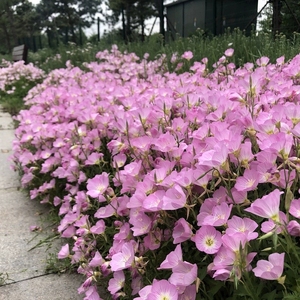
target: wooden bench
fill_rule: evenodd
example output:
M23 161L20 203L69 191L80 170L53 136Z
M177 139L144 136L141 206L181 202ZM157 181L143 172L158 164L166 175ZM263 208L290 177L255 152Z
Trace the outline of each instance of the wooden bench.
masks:
M26 65L27 61L27 58L28 50L26 45L24 44L13 48L12 54L12 58L14 62L21 61L22 59L25 63Z

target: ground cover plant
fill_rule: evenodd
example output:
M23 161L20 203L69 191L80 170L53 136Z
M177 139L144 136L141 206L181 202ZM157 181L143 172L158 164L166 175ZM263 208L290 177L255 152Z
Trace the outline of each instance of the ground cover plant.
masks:
M208 57L208 68L212 71L212 66L223 54L224 50L229 45L235 49L235 54L231 61L237 66L241 66L248 62L254 63L259 57L266 56L270 58L270 62L275 63L277 58L283 55L287 61L295 56L299 51L300 44L299 33L295 33L289 38L282 34L276 35L275 37L271 34L253 31L252 35L246 36L240 29L227 30L225 34L218 36L207 36L203 30L198 29L195 34L187 38L182 38L178 37L173 41L171 37L167 37L167 41L164 43L161 35L157 34L147 37L144 42L136 41L125 44L121 39L112 34L107 34L102 37L100 42L91 41L82 46L75 45L75 43L61 44L56 48L44 48L34 53L29 50L28 61L48 73L52 70L59 68L64 68L67 61L71 61L72 65L77 66L81 68L83 63L89 62L93 61L97 52L110 49L112 44L117 44L120 51L134 52L141 58L145 52L149 53L149 59L152 60L156 59L157 55L165 54L170 60L173 54L177 52L179 57L186 51L192 51L194 56L192 61L200 61L204 57ZM168 69L173 70L174 65L168 62ZM9 58L5 56L6 61ZM188 71L187 68L182 71Z
M14 63L4 60L2 60L0 67L0 102L3 108L13 115L16 115L20 110L24 108L24 103L23 98L27 95L28 91L32 88L37 84L42 81L46 74L39 68L38 68L32 64L25 65L23 61L21 61Z
M85 299L101 299L97 289L98 285L106 286L113 299L180 299L299 299L300 252L299 247L300 225L299 165L300 113L299 101L300 55L287 62L281 56L272 64L267 57L261 57L255 63L247 63L237 68L232 62L235 50L227 49L222 57L213 64L213 71L208 71L208 58L192 63L193 53L189 50L182 55L174 55L171 62L178 73L169 71L167 58L163 55L157 60L149 61L146 53L142 59L132 53L121 53L116 46L110 51L98 52L96 62L86 63L83 70L68 63L67 68L51 71L43 82L30 90L25 100L28 109L20 112L16 119L19 123L13 148L15 168L22 173L22 186L30 190L30 198L56 206L61 219L58 229L62 237L73 240L64 245L58 254L59 259L68 258L87 279L77 291L86 294ZM179 74L183 67L191 69Z

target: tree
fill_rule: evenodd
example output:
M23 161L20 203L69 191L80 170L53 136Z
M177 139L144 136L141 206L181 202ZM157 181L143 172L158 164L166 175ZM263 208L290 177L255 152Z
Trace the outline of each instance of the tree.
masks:
M282 10L281 8L282 17L281 32L284 33L287 37L291 37L292 36L294 32L300 32L300 5L299 1L285 0L287 1L282 1Z
M13 39L15 30L14 17L13 19L14 11L14 6L18 4L21 1L15 0L2 0L0 3L0 28L1 34L4 38L4 42L10 53L12 49Z
M18 35L25 37L25 36L30 37L34 36L35 34L39 34L41 29L41 24L39 16L33 4L27 0L23 0L21 4L17 6L16 7L16 22L19 33Z
M261 32L270 33L272 32L272 16L273 12L272 5L270 4L268 4L265 8L263 12L262 11L262 16L260 20L258 21L260 30Z
M100 6L103 0L43 0L37 5L37 10L40 16L43 21L43 26L48 33L55 34L61 37L65 37L65 41L68 41L69 32L71 32L71 40L76 43L77 41L77 33L80 27L83 28L87 28L91 26L95 18L96 13L100 11Z
M265 9L263 13L264 18L260 22L260 26L262 31L267 32L271 32L275 30L275 27L278 32L282 33L288 37L292 36L294 32L300 32L300 2L293 0L276 0L278 1L273 0ZM276 11L278 12L276 17ZM278 24L274 24L275 21ZM277 32L273 32L274 34Z
M156 0L108 0L107 5L112 13L111 15L107 16L108 21L113 25L119 22L121 17L122 27L122 33L124 41L131 41L133 32L140 33L143 41L145 34L145 21L150 18L157 15ZM137 29L140 28L140 31Z
M4 45L3 49L4 48L11 52L13 47L17 44L18 38L27 36L30 37L39 30L38 17L34 6L27 0L0 0L0 37L1 45ZM1 50L4 51L4 49Z
M135 7L136 10L135 11L136 21L139 25L141 29L141 33L142 41L144 40L145 32L145 21L150 18L158 15L157 8L155 5L156 2L154 1L153 1L142 0L138 1L136 6Z

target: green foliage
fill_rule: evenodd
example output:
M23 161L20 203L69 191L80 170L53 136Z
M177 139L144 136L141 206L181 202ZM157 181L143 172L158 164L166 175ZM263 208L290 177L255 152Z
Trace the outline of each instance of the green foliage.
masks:
M103 0L68 0L64 1L52 0L42 0L37 6L37 11L42 21L43 27L47 30L47 34L55 37L56 38L64 38L65 42L68 42L70 35L70 41L77 43L79 40L79 25L83 28L90 27L93 21L96 13L100 11L100 6Z
M29 55L28 60L33 63L44 71L49 72L52 70L66 67L66 62L70 61L73 66L77 66L82 67L84 62L90 62L95 60L95 55L99 50L99 46L87 43L82 47L78 46L73 43L69 43L66 45L60 43L57 49L44 48L39 50L35 53L30 52Z
M292 293L287 293L283 298L283 300L296 300L300 299L300 290L298 285L297 287L297 291L296 291Z
M28 37L32 37L34 34L39 32L40 26L39 19L36 12L35 8L32 3L27 0L2 0L0 4L0 53L10 53L13 47L18 44L18 38Z
M28 93L28 91L42 81L30 81L26 78L25 77L21 77L21 78L13 83L14 84L7 85L5 91L0 90L0 102L5 111L9 112L12 115L17 115L19 111L25 108L25 105L23 99Z
M132 41L133 36L134 32L137 32L137 28L140 27L141 36L141 40L144 40L145 34L145 21L150 18L157 15L157 9L155 0L118 0L109 0L107 3L109 8L112 12L112 15L107 16L107 20L113 25L114 25L121 20L122 22L122 35L123 39L127 42Z
M259 58L263 56L269 57L271 62L275 62L277 58L283 55L286 57L286 60L290 59L299 53L300 35L295 33L292 40L283 35L277 35L274 40L271 34L265 33L254 33L250 36L246 36L243 32L238 29L236 29L231 32L229 30L223 35L210 38L206 38L201 31L189 38L179 38L176 40L167 44L164 49L169 58L173 52L178 52L179 56L183 53L188 50L192 51L194 55L193 61L201 61L202 58L207 57L209 62L209 68L211 69L213 63L215 63L224 53L227 48L233 48L235 52L232 62L238 67L248 62L254 62Z
M272 5L269 3L262 12L258 22L260 29L259 31L262 33L271 33L272 31L272 14L273 12Z
M33 4L27 0L21 3L21 5L17 6L16 9L16 25L19 31L18 37L31 37L35 34L39 34L40 32L41 26L40 19L35 8Z
M298 54L300 45L300 34L296 33L289 39L284 34L276 35L275 40L271 34L262 32L258 33L253 32L252 36L247 36L237 28L231 32L229 30L224 34L220 36L210 37L206 37L200 29L193 36L186 38L178 38L174 41L169 41L164 45L162 36L159 34L155 34L149 37L143 42L137 40L129 43L124 43L120 34L115 31L104 36L99 43L88 43L81 47L71 43L67 45L61 45L55 50L49 48L40 50L36 53L29 53L29 61L37 65L45 71L49 71L58 68L65 67L65 64L69 59L73 65L81 67L84 62L90 62L95 60L96 53L105 49L109 49L112 44L117 44L121 51L135 52L141 59L145 53L149 53L151 61L159 55L166 54L169 70L174 71L174 64L169 63L172 56L176 52L178 58L186 51L191 50L194 56L190 63L182 68L180 72L187 71L190 65L195 61L201 61L204 57L208 58L208 66L211 71L212 65L223 55L225 50L229 48L234 48L235 54L231 61L239 67L247 62L254 62L259 58L263 56L268 56L273 64L279 56L285 56L286 61Z
M62 273L70 273L75 272L76 268L77 267L71 264L71 260L72 259L68 258L62 260L58 259L57 254L58 251L56 251L56 252L48 254L46 262L46 272L49 273L61 274Z
M280 33L288 37L289 38L293 38L293 36L296 32L300 33L300 10L299 1L291 0L287 0L285 1L279 1L280 11ZM259 22L262 32L272 33L272 23L273 7L272 3L269 3L262 13L263 17Z

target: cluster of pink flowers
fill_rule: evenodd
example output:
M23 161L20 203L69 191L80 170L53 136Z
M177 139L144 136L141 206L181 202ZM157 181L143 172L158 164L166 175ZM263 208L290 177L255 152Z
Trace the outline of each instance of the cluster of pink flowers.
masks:
M86 299L101 299L95 286L101 278L107 278L108 290L114 299L125 296L141 300L166 299L195 299L205 283L199 266L205 264L207 274L216 280L241 282L245 273L261 279L283 281L285 250L278 241L279 236L300 237L299 155L300 149L300 118L299 93L300 55L285 64L283 56L273 65L264 57L258 60L256 65L248 63L238 69L228 61L233 52L230 48L216 64L213 72L208 72L206 59L193 64L190 71L181 75L166 72L164 56L153 62L147 61L147 56L140 60L135 54L123 54L115 48L96 54L99 61L84 65L91 71L83 71L72 66L51 72L45 81L31 90L25 101L31 109L22 111L16 119L21 123L16 131L13 159L17 168L23 172L22 185L30 190L31 198L55 205L62 219L58 229L62 237L74 239L74 245L66 244L59 253L59 258L69 257L73 263L79 265L78 272L86 276L86 280L78 291L86 294ZM261 254L263 243L275 237L273 246L269 246L269 258ZM189 60L193 56L189 51L181 58Z
M10 94L14 93L15 89L14 84L18 81L23 78L27 81L35 82L36 81L44 78L45 74L42 70L36 67L32 63L25 65L24 61L20 61L15 63L7 62L9 61L2 60L2 66L4 66L0 68L0 91L6 92L6 93Z

